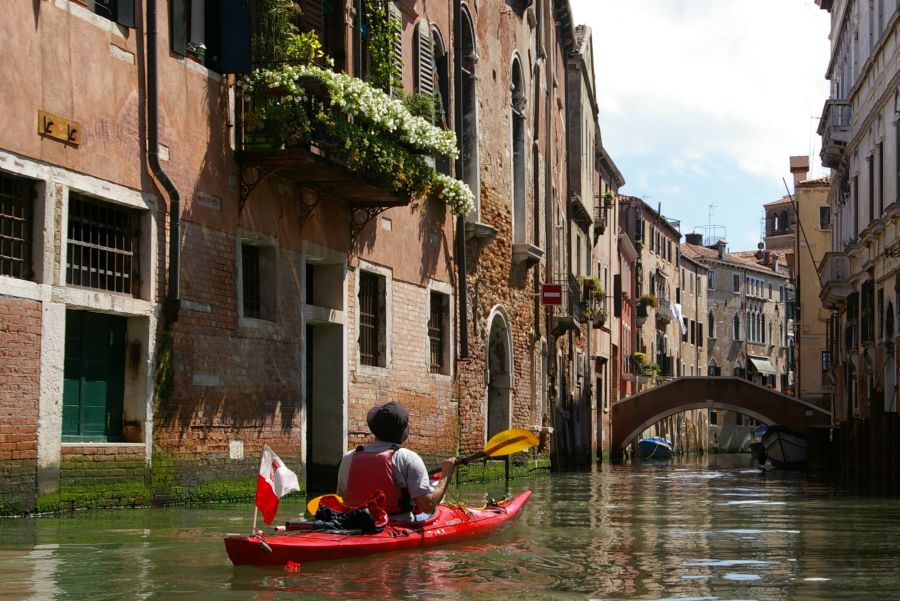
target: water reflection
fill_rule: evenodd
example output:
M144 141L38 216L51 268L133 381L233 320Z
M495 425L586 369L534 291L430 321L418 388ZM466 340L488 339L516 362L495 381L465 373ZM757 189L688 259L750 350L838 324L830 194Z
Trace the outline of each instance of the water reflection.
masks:
M248 531L253 513L249 504L198 509L129 510L85 513L59 518L0 521L0 599L181 599L226 601L232 599L426 599L430 600L559 599L893 599L900 585L896 559L900 553L900 499L856 496L803 474L782 474L747 468L746 458L716 458L713 464L684 461L669 464L606 466L590 474L538 475L533 480L512 482L512 494L527 486L535 492L520 521L510 530L488 540L419 552L405 552L344 561L304 564L298 572L230 566L221 543L225 533ZM455 495L473 504L504 493L500 484L454 491ZM303 499L282 503L280 516L301 512Z

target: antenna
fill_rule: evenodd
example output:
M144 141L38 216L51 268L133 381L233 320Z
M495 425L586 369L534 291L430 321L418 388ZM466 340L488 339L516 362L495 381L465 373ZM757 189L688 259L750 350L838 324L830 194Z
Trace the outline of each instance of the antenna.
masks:
M708 221L706 225L699 225L694 227L695 230L700 229L704 231L704 240L703 244L708 247L716 244L718 240L726 240L726 228L722 225L713 225L713 216L714 210L718 206L710 202L708 208Z

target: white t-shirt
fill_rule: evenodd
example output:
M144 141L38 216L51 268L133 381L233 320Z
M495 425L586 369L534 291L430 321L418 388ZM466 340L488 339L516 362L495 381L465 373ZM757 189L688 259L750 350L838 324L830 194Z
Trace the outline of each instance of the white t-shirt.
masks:
M414 451L401 447L394 452L392 457L393 477L394 481L398 487L408 489L411 501L421 496L432 492L433 488L430 482L427 469L421 457ZM350 466L355 449L343 455L339 468L337 486L337 493L342 496L345 494L349 480ZM364 451L378 453L388 450L394 443L376 441L363 446ZM412 512L399 514L392 514L390 519L399 520L413 520Z

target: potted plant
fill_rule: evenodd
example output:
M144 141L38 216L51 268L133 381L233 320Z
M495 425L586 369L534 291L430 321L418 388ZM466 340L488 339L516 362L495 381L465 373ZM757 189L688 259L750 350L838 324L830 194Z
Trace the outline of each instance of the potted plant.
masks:
M207 50L206 46L201 42L194 42L192 41L187 43L187 51L186 58L198 63L203 64L206 50Z
M632 360L637 366L642 367L648 363L649 359L647 355L643 352L637 351L632 354Z
M639 299L639 303L647 307L657 307L657 299L655 295L649 294L643 294Z
M661 369L658 364L654 363L647 363L641 367L640 374L646 376L655 381L661 371Z

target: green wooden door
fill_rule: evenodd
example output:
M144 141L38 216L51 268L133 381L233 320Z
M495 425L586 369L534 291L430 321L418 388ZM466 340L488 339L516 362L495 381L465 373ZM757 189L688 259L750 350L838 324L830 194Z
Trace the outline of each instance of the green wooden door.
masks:
M124 373L126 318L117 316L71 310L66 312L66 323L62 434L64 441L93 441L98 442L122 440L122 417L124 393Z

